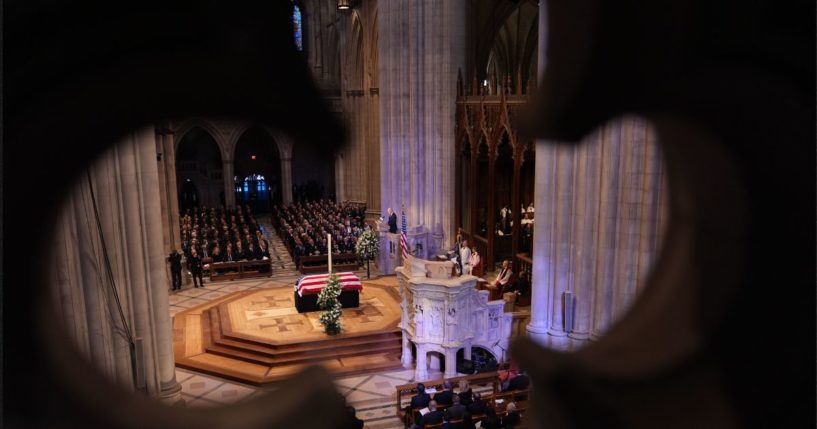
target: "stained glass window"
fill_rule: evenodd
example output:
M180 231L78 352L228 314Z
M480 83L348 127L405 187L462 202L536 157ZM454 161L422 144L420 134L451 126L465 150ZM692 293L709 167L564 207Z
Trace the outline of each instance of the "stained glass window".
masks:
M303 50L302 31L302 19L300 7L296 5L293 5L293 17L294 37L297 50L301 51Z

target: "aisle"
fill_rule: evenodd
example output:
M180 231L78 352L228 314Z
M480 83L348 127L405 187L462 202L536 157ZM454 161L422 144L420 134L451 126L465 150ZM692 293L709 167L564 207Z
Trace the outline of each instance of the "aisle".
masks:
M265 216L258 219L263 232L269 243L270 257L272 261L272 278L289 277L297 278L300 275L295 264L280 237L278 237L274 229L268 216Z

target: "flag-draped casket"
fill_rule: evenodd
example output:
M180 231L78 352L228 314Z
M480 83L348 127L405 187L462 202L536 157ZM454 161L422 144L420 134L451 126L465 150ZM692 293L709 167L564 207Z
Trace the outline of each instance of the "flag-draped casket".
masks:
M313 275L303 276L296 282L294 296L296 309L300 313L320 310L317 304L318 295L326 284L330 274ZM342 286L339 300L343 308L353 308L359 306L359 293L363 288L359 277L352 272L337 273L338 279Z

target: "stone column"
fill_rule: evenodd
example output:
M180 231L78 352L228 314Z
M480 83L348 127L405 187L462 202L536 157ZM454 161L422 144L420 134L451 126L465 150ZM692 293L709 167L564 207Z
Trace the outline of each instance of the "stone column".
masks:
M413 364L413 359L411 353L411 343L409 340L407 334L404 329L402 339L402 347L401 362L404 368L410 368Z
M516 255L519 251L520 241L520 237L522 232L521 223L521 214L519 208L522 205L521 200L521 173L522 159L524 156L524 147L521 142L517 142L514 153L512 188L511 211L512 215L511 218L513 223L512 230L511 260L513 265L512 270L516 273L520 273L520 268L516 262Z
M167 129L163 134L164 152L163 156L166 174L168 208L169 212L167 216L168 222L170 223L171 241L172 246L177 249L181 249L181 245L179 215L179 206L177 181L176 172L175 145L175 135L171 130Z
M144 366L149 394L171 402L181 399L179 386L175 379L175 367L172 348L172 330L168 306L168 280L164 273L164 253L159 245L161 237L161 212L158 198L158 174L152 148L154 136L152 130L143 130L130 136L117 152L123 192L121 196L126 240L123 244L127 247L130 287L133 306L134 334L143 340Z
M545 258L550 232L547 228L549 220L553 218L544 210L549 207L548 189L550 184L547 177L544 173L548 171L549 153L550 149L547 143L541 139L535 142L536 151L535 158L534 202L536 210L536 218L534 224L532 260L531 299L531 318L526 330L531 339L543 345L547 345L547 328L549 295L547 284L550 265ZM546 66L547 30L547 19L546 2L541 2L539 7L538 46L538 80L542 80Z
M292 159L290 154L286 154L281 156L281 181L282 203L285 204L291 204L293 200L292 190L292 173L291 169Z
M231 156L224 156L222 160L223 164L223 169L222 167L223 174L225 198L225 205L227 209L234 209L236 205L235 194L234 162Z
M335 156L335 191L336 201L340 202L348 199L346 193L346 171L344 163L344 157L342 153L340 153Z
M456 377L458 373L456 369L456 357L457 349L447 349L445 355L445 370L444 377L447 378Z
M163 240L166 225L162 210L163 199L160 183L160 167L156 156L160 138L152 127L129 135L118 145L102 156L86 175L82 175L61 213L61 230L54 247L57 288L59 295L62 323L92 364L102 372L129 389L144 388L149 395L171 403L181 399L179 386L175 379L175 369L172 346L172 335L167 292L169 280L165 271L165 252ZM144 385L136 386L132 362L131 336L142 341L143 351L138 361L145 374Z
M439 247L449 247L454 226L453 195L450 191L453 181L454 166L455 110L457 71L465 65L467 1L395 0L378 3L378 43L380 116L381 206L398 208L405 203L409 220L413 225L422 224L434 237L428 253L439 253Z
M428 377L428 367L427 352L425 348L422 344L416 344L416 357L415 380L418 382L426 380Z
M155 131L155 145L157 157L156 158L159 186L159 199L161 207L161 214L169 214L168 199L167 181L164 157L164 137L161 130L157 128ZM169 254L172 248L171 241L172 237L170 229L170 225L165 215L162 220L163 250L165 254ZM170 277L169 265L166 273Z
M428 362L428 368L433 371L436 372L441 372L441 359L440 355L436 353L432 353L429 357Z

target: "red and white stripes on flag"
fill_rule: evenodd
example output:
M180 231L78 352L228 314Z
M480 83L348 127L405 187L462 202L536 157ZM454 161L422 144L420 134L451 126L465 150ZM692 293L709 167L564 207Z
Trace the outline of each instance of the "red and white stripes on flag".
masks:
M320 274L316 275L308 275L303 277L297 282L295 287L299 296L319 293L324 288L329 277L329 274ZM352 272L337 273L338 280L341 284L341 291L352 290L362 290L362 284L358 276Z
M401 210L402 219L401 226L401 232L400 241L402 258L404 259L408 257L407 235L406 237L407 224L405 211L405 207L402 207Z

